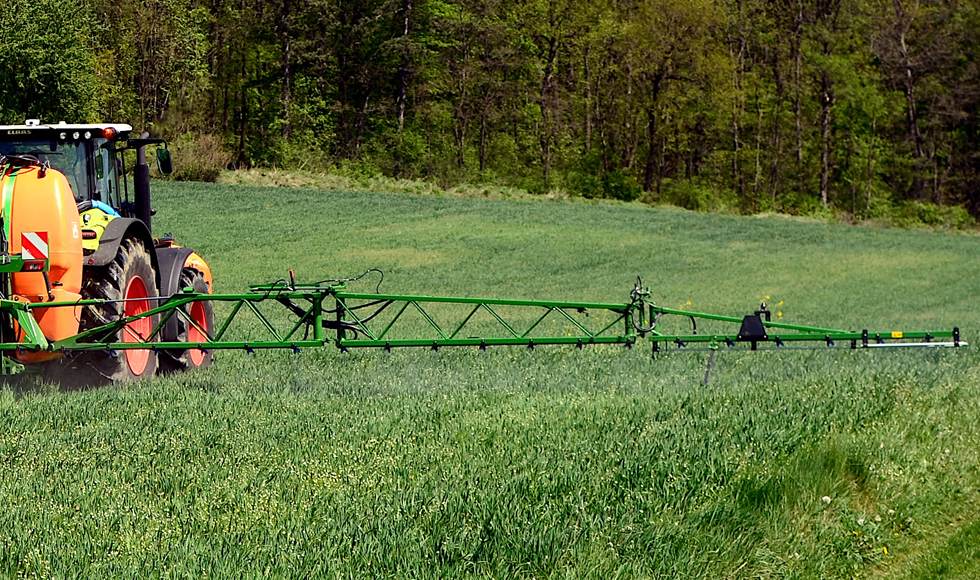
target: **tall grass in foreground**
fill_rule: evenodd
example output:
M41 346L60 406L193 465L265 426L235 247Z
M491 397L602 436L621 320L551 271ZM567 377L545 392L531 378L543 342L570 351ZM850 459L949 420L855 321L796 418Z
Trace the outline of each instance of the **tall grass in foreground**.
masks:
M338 577L845 578L887 575L923 578L976 571L977 555L968 549L979 522L980 374L976 348L957 351L722 353L710 385L700 386L706 360L700 353L651 358L646 348L448 350L383 352L221 353L211 370L82 392L60 393L41 385L0 393L0 572L25 577ZM172 231L211 260L220 292L279 278L292 266L303 281L384 268L384 291L624 301L636 274L643 274L663 305L745 314L768 294L787 320L848 328L962 326L966 340L976 341L980 320L975 307L978 239L969 236L860 229L768 219L698 216L682 212L313 191L168 185L156 199L158 232Z

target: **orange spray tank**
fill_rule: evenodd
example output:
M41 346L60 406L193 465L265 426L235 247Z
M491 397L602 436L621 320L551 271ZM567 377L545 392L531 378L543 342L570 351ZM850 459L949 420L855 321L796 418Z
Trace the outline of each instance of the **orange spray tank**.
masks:
M13 297L30 302L67 301L79 300L82 280L82 248L79 215L74 196L65 176L56 170L50 169L43 171L38 167L8 167L0 178L0 199L10 254L21 253L21 233L47 232L50 269L48 273L49 285L42 272L19 272L11 275L11 290ZM69 308L49 308L33 310L34 315L45 337L51 340L59 340L78 333L81 307ZM60 353L25 353L16 357L25 362L40 362L59 357Z

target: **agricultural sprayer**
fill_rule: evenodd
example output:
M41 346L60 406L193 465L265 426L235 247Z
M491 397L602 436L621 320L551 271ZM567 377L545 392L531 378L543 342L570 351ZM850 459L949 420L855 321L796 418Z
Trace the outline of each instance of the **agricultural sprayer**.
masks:
M132 137L130 125L45 125L29 120L26 125L0 127L0 294L0 371L7 375L22 372L26 365L119 381L151 376L158 371L191 369L210 365L215 350L299 349L332 345L343 351L356 348L429 348L564 345L576 347L617 344L631 348L646 340L653 354L679 350L710 350L740 349L946 347L964 346L958 329L923 331L848 331L774 321L765 303L749 315L734 317L665 308L654 304L639 279L623 303L603 303L383 294L378 283L374 292L353 292L347 287L363 277L303 283L290 276L270 284L253 285L243 293L214 293L210 269L200 256L168 236L152 237L149 174L145 148L156 144L159 171L169 174L171 160L164 140ZM123 152L135 151L132 193L128 190Z

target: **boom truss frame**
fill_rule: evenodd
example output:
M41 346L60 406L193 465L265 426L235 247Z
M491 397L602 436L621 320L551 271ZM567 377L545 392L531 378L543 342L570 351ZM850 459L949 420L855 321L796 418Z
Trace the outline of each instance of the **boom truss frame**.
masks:
M456 346L523 346L621 344L631 348L644 337L651 342L653 354L679 350L757 349L760 344L769 348L792 348L787 344L837 348L918 347L959 347L968 344L960 339L959 329L922 331L849 331L771 321L765 307L743 318L659 307L649 300L650 294L638 281L626 303L605 303L365 293L348 291L344 283L300 285L284 282L251 286L249 292L236 294L201 294L189 288L173 296L157 298L158 306L139 315L124 317L60 340L47 340L32 316L47 308L85 308L110 302L96 299L62 302L27 303L0 299L0 314L6 314L18 327L18 342L0 342L0 352L4 355L0 373L11 374L24 369L9 357L19 352L53 351L57 352L102 351L112 352L129 349L213 349L220 350L299 349L332 344L339 349L421 347L435 349ZM195 327L209 340L195 343L160 340L163 327L176 315ZM187 313L189 304L198 301L229 304L224 315L215 310L214 333L202 328ZM686 334L666 334L657 330L664 316L689 317L693 330ZM246 312L254 316L263 335L257 339L234 337ZM741 324L737 331L707 334L698 333L697 322ZM432 309L449 304L466 314L440 325ZM148 336L134 335L131 322L160 315ZM496 331L472 337L472 321L478 315ZM561 333L543 328L542 323L549 316L564 323ZM408 314L418 314L410 337L397 334L407 323ZM282 323L282 306L292 314L292 320ZM119 341L120 330L137 340ZM387 310L388 316L380 321L374 320ZM270 305L280 313L272 317Z

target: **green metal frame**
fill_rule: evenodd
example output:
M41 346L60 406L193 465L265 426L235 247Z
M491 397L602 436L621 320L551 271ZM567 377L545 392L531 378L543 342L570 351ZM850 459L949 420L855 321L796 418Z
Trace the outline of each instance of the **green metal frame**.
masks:
M356 293L340 291L335 294L338 332L336 343L341 348L373 347L377 348L418 347L514 345L533 347L537 345L566 344L634 344L639 336L628 322L629 313L643 313L639 305L457 297L445 297ZM409 309L417 311L434 334L425 338L389 338L390 334ZM394 305L400 305L395 315L383 328L373 327L350 305L350 301L365 301L376 304L376 312ZM443 329L427 308L437 304L466 305L465 316ZM499 336L462 337L462 333L478 313L488 314L499 331ZM572 331L562 335L537 330L549 315L554 315L566 323ZM530 317L534 321L522 326L512 319L508 322L500 307L513 307L533 313ZM595 324L581 318L591 311L599 311L611 314L612 322ZM352 331L366 338L350 338L346 335Z
M343 351L352 348L440 347L517 345L531 348L542 345L622 344L631 347L644 337L650 339L654 351L736 348L757 348L759 343L774 348L788 348L787 343L808 343L828 347L872 348L881 346L964 347L957 328L949 331L847 331L762 320L764 309L755 313L767 334L763 336L741 337L738 332L697 334L696 320L730 324L743 323L743 318L663 308L649 302L649 291L637 284L626 303L604 303L408 295L349 292L343 283L330 285L300 285L280 283L252 286L249 292L237 294L200 294L190 290L159 300L164 303L140 315L125 317L60 340L50 341L43 336L31 313L48 308L75 308L106 304L105 299L27 304L0 299L0 313L7 313L20 327L21 341L0 343L0 352L9 356L19 351L112 351L130 349L235 349L246 350L318 347L332 344ZM166 323L177 315L209 337L202 343L164 341L159 338ZM227 313L215 318L213 334L200 327L189 317L187 305L196 301L228 304ZM150 334L132 343L117 340L120 330L134 320L160 315ZM690 317L694 330L688 334L662 334L658 329L664 316ZM265 334L258 339L236 338L245 312L254 316L250 331L258 329ZM440 324L434 311L440 305L452 305L460 312L447 323ZM490 333L472 337L474 319L480 313ZM21 366L5 357L0 373L19 372ZM413 325L407 321L409 313L418 314ZM285 321L283 306L294 316ZM552 323L548 329L542 324L550 315ZM408 336L398 333L408 327ZM560 321L558 333L554 321Z
M0 255L0 274L18 273L23 271L25 262L19 253L12 255ZM32 262L43 262L43 267L38 270L33 270L28 273L41 273L50 271L50 259L32 260Z
M959 329L932 331L845 331L812 326L791 324L760 320L768 333L765 339L740 338L737 332L704 334L661 334L652 329L650 339L654 343L656 351L672 348L683 349L695 345L714 350L724 347L734 348L745 344L752 350L757 350L758 343L770 343L776 348L782 348L787 343L823 343L829 347L835 347L839 341L847 348L906 347L953 347L968 346L960 337ZM695 320L706 320L742 324L743 318L650 306L650 318L656 320L659 316L666 315L686 317Z
M324 346L331 343L341 349L371 347L375 348L516 345L530 347L549 344L634 344L639 336L630 323L630 314L645 320L642 304L617 304L359 293L346 291L344 284L324 286L290 286L274 284L251 287L251 292L240 294L205 294L185 292L172 296L164 303L140 315L126 317L61 340L48 342L42 335L26 332L20 343L0 343L0 351L45 349L55 351L210 348L227 349L299 348ZM187 314L185 306L195 300L230 304L227 314L216 318L213 334L199 327ZM159 339L163 327L174 316L180 316L210 338L204 343L167 342ZM149 334L138 342L120 342L115 339L121 329L132 321L157 315L159 319ZM397 326L403 325L409 308L419 313L431 337L391 338ZM432 304L467 305L468 313L462 320L452 322L452 330L443 329L431 311ZM267 334L258 340L230 339L242 315L250 312ZM500 335L477 337L462 335L477 312L486 312L497 325ZM371 323L372 316L360 316L361 300L377 311L396 305L397 314L383 326ZM535 332L550 313L562 318L574 331L559 335ZM103 305L107 300L87 300L28 304L26 310ZM500 312L501 307L516 307L537 312L534 322L521 326ZM612 314L613 321L596 325L577 319L597 310ZM269 305L281 314L283 305L296 317L285 325L270 314Z

